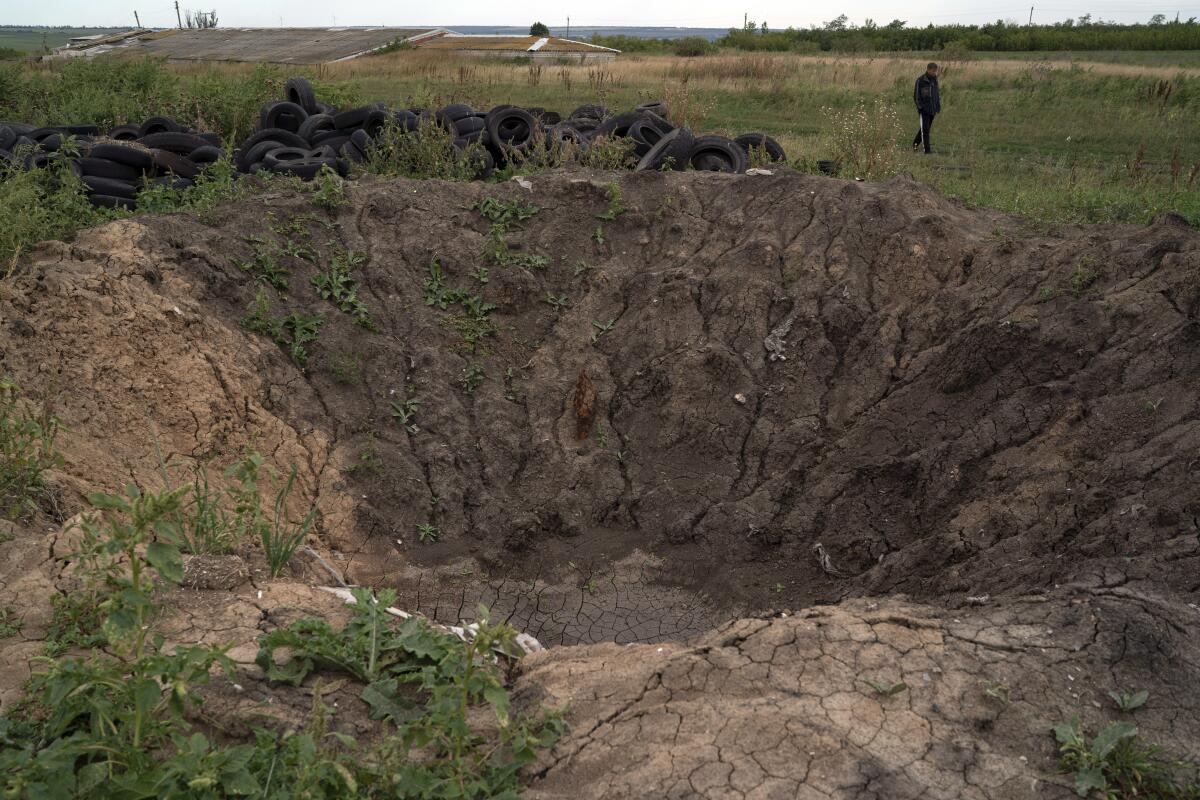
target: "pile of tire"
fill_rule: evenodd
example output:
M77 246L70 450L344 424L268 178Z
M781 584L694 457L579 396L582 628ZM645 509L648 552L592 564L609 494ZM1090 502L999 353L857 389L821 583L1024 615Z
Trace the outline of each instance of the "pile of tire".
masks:
M224 157L219 134L190 131L169 117L152 117L139 124L120 125L104 132L94 125L71 125L38 128L20 122L0 122L0 163L27 170L46 167L58 161L82 180L90 201L94 206L133 208L139 191L152 186L165 185L175 188L188 188L204 167Z
M742 173L748 168L752 149L756 149L770 161L786 161L786 155L777 141L762 133L746 133L734 139L713 135L695 135L690 129L669 123L667 106L659 101L645 103L629 112L614 114L599 105L582 105L565 117L546 109L500 105L482 112L460 102L434 110L419 108L392 109L381 103L339 111L318 101L311 85L304 78L291 78L286 85L286 98L266 105L261 109L259 129L239 146L236 158L239 170L250 173L265 169L309 178L325 164L345 176L351 164L368 160L380 135L391 127L405 133L416 133L424 126L436 126L451 134L456 151L472 154L475 178L483 179L518 155L529 155L532 148L562 148L570 145L582 152L600 138L629 140L638 159L636 170L689 169Z
M449 134L454 150L469 157L475 179L486 179L496 169L539 148L585 151L602 139L627 141L638 160L635 170L688 169L741 173L749 167L752 149L770 161L786 161L785 153L776 140L762 133L747 133L732 139L714 135L698 135L669 121L667 105L658 101L645 103L630 111L615 114L600 105L582 105L565 117L548 109L499 105L485 112L457 102L435 110L420 108L392 109L381 103L341 110L318 101L309 81L295 76L285 83L285 97L262 106L257 128L231 155L239 173L271 172L309 180L326 168L346 177L354 164L369 160L385 130L413 134L432 126ZM121 125L103 132L95 125L70 125L38 128L24 123L0 121L0 166L28 170L60 163L81 179L95 206L133 208L139 192L152 186L189 187L204 168L225 157L220 135L190 130L170 117L154 116L138 124Z

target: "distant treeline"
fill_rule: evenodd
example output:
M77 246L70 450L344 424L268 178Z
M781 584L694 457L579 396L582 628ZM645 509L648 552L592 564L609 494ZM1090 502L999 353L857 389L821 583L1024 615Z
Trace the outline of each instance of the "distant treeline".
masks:
M1200 25L1194 17L1184 21L1167 21L1160 14L1146 24L1120 24L1092 20L1090 15L1050 25L1021 25L1000 21L984 25L929 25L925 27L908 27L901 19L882 26L868 19L862 26L854 25L843 15L819 27L803 29L770 30L767 25L748 22L743 29L732 29L712 45L697 37L669 40L616 35L592 35L592 43L629 52L700 55L720 47L754 51L845 52L883 52L952 50L1005 52L1038 51L1085 51L1126 50L1131 51L1200 50Z
M759 27L749 22L744 29L734 29L717 41L717 45L745 50L788 51L932 51L950 48L971 51L1004 51L1193 50L1200 49L1200 25L1194 17L1184 21L1167 22L1160 14L1146 24L1120 24L1093 21L1087 16L1050 25L1021 25L1000 21L984 25L933 25L910 28L900 19L881 26L868 19L863 26L852 25L844 15L817 28L770 31L765 23Z

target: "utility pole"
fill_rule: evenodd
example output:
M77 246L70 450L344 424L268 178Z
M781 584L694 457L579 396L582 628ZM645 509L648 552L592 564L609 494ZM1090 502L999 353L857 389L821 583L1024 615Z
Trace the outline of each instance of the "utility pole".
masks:
M177 20L178 26L181 30L183 28L182 19L181 20L179 5L178 0L175 0L174 4L177 15Z
M570 39L570 18L568 15L567 19L566 32L566 37L564 38Z
M138 13L135 9L134 13L135 17L136 27L141 30L141 25L139 15L138 17Z
M744 15L743 30L745 30L748 24L748 12L744 12Z
M1032 19L1034 11L1034 6L1031 6L1031 8L1029 20L1029 24L1031 27L1032 23Z

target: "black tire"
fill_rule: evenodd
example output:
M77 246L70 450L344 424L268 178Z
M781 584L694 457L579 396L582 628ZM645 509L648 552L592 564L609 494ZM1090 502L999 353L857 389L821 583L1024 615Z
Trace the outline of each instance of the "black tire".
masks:
M321 132L331 131L335 130L334 122L332 116L327 114L312 114L301 125L297 132L298 135L311 143L314 135Z
M300 107L309 115L321 113L317 103L314 89L306 78L299 76L294 76L285 81L285 96L288 101Z
M90 124L77 124L75 125L66 125L61 127L62 131L73 136L80 137L94 137L100 135L100 127Z
M375 109L366 118L360 128L365 133L371 138L379 136L387 125L392 113L386 110Z
M26 136L33 131L37 129L37 126L21 122L6 120L0 120L0 123L10 128L16 133L18 137L22 136Z
M366 154L356 146L355 142L351 139L346 141L341 147L340 151L340 155L349 161L357 164L366 161Z
M262 163L269 169L274 170L276 166L282 163L308 160L311 156L313 151L307 148L300 148L282 147L271 150L263 156Z
M201 167L218 162L224 157L224 152L221 148L210 145L205 145L200 147L188 154L188 159L194 164Z
M461 103L454 103L446 106L438 110L434 115L440 120L444 120L450 123L452 127L456 127L454 124L465 118L470 117L474 115L474 111L469 105Z
M470 144L479 144L485 146L489 145L491 142L490 136L485 129L469 133L456 137L456 141L464 142Z
M636 171L658 170L668 165L673 170L681 171L687 167L688 160L695 138L689 128L678 128L666 134L643 156L635 167Z
M544 128L559 124L562 120L561 115L556 112L539 107L535 107L526 109Z
M243 142L239 150L236 161L239 170L243 172L250 172L250 163L245 161L243 154L247 153L261 142L270 141L276 142L281 146L307 147L309 143L295 133L280 129L268 129L255 132Z
M140 130L140 126L134 125L119 125L109 130L107 134L107 138L118 141L136 141L141 135Z
M552 148L562 149L573 145L582 152L590 146L587 137L571 124L561 123L547 128L546 135L547 145Z
M649 118L644 117L633 124L628 131L628 137L638 144L645 147L647 151L655 145L668 131L664 132Z
M696 138L688 157L689 166L696 170L738 173L745 172L748 166L748 157L745 151L734 141L725 137L710 135L704 135Z
M371 136L364 129L360 129L353 132L350 137L350 142L353 143L358 150L365 155L369 153L373 145Z
M401 109L393 112L392 118L395 124L402 130L408 132L414 132L418 130L420 126L420 119L418 115L406 109Z
M26 134L28 138L32 139L40 144L46 140L57 136L61 139L63 133L61 129L54 127L42 127L34 130Z
M485 119L486 130L493 145L502 148L520 149L530 144L541 127L530 113L520 108L508 108L500 111L492 110Z
M484 119L473 115L460 119L454 123L454 131L459 138L476 132L482 131L486 129L486 124Z
M145 182L146 187L161 186L166 186L173 189L178 190L189 188L195 185L194 181L190 179L173 176L160 176L162 177L153 178Z
M276 101L264 105L260 112L260 130L276 128L286 130L294 133L298 132L301 126L308 117L308 113L298 104L286 101Z
M652 100L638 105L634 110L638 112L647 112L652 113L661 118L666 118L668 115L668 106L664 101L658 100Z
M375 106L363 106L340 112L334 115L334 123L336 128L340 130L349 130L362 127L372 113L380 111Z
M311 180L326 166L336 171L336 159L316 158L281 162L268 168L271 172L296 176L304 180Z
M169 172L179 177L192 179L196 177L199 171L196 165L187 158L166 150L156 149L152 151L152 158L156 168L161 172Z
M331 132L325 132L329 135L321 135L314 137L313 146L314 148L328 147L332 148L335 152L339 150L342 145L350 139L349 135L342 131L333 131Z
M648 121L659 131L664 134L676 128L676 126L669 121L663 116L651 111L641 111L643 119Z
M185 156L197 149L210 144L205 140L191 134L179 132L163 132L150 134L138 140L140 144L152 149L162 149L176 154Z
M83 176L88 176L128 181L136 181L142 177L143 171L131 166L108 159L91 157L78 158L77 163Z
M332 116L337 113L336 107L319 101L315 103L316 113L325 114Z
M749 155L751 148L762 148L773 162L782 162L787 160L785 152L779 143L771 137L763 133L745 133L735 138L735 143Z
M55 159L54 154L43 152L35 152L27 155L22 159L20 165L23 170L30 171L36 169L43 169L48 168Z
M624 138L628 135L630 127L641 118L641 114L634 112L629 112L606 119L595 128L594 133L596 137L603 136Z
M591 119L599 121L605 119L609 114L608 110L601 105L587 104L579 107L575 109L568 115L568 119Z
M133 199L137 197L138 187L136 182L89 175L85 175L81 179L91 193Z
M139 132L138 139L153 133L168 132L181 132L185 129L172 118L163 116L152 116L144 121L139 128Z
M136 168L140 171L150 171L154 166L152 155L149 150L131 145L113 144L99 144L92 147L89 152L90 158L105 159Z
M9 151L12 147L18 138L17 134L9 125L0 124L0 150Z
M493 174L496 166L494 158L485 147L470 147L470 145L460 145L456 140L455 147L461 157L465 157L469 166L473 168L472 180L485 180Z
M196 134L199 138L203 140L208 144L215 147L223 148L223 143L219 134L212 132L204 132Z
M256 165L262 165L267 154L274 150L289 146L274 140L268 140L258 143L248 150L238 154L238 169L243 172L251 172Z
M92 194L88 197L88 201L95 207L104 208L122 208L132 210L136 208L136 200L128 197L124 197L98 194Z

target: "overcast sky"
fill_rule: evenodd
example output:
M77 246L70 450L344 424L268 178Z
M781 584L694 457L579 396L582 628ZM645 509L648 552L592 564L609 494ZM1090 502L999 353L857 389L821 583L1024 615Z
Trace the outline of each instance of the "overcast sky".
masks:
M587 1L576 6L560 0L525 0L519 4L485 0L458 0L452 3L397 3L392 0L202 0L179 0L182 9L216 10L221 26L267 26L386 25L390 26L527 25L536 19L555 27L565 25L568 13L573 27L593 25L630 25L708 27L740 26L744 10L752 20L767 22L771 28L806 27L846 13L856 24L869 17L883 24L899 16L911 25L954 22L977 23L1000 19L1028 21L1031 2L1034 22L1046 23L1086 14L1124 22L1145 21L1158 12L1173 17L1200 16L1200 0L1186 0L1187 5L1162 5L1181 0L1058 0L1015 2L1011 0L947 0L941 3L899 3L880 0L858 0L842 4L800 4L790 0L745 0L745 8L719 0L608 0L603 5ZM136 9L144 26L164 27L176 24L173 0L0 0L0 24L105 26L132 25Z

